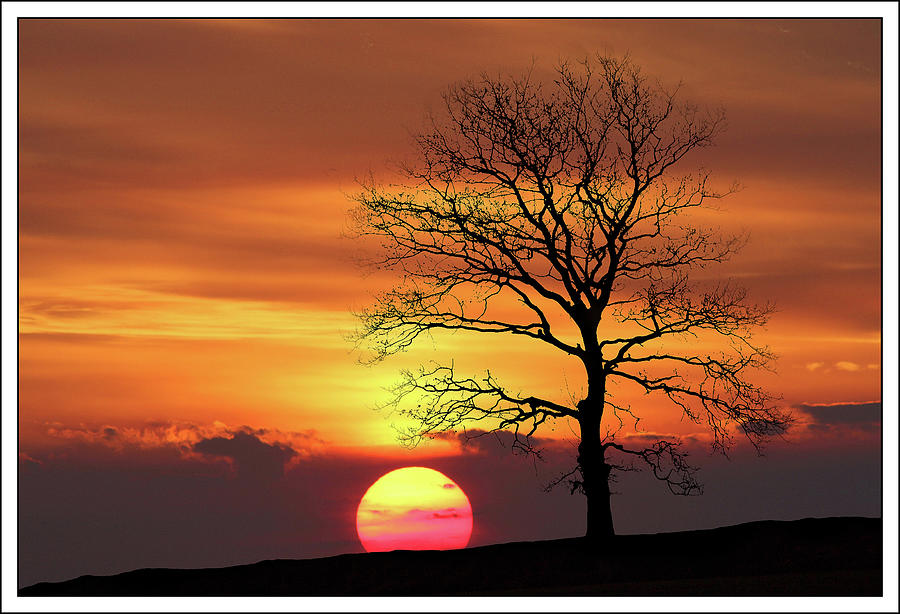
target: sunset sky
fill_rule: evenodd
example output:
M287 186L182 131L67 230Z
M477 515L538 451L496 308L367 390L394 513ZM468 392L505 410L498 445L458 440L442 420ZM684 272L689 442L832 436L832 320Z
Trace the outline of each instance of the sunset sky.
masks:
M702 271L704 279L738 279L758 302L774 301L779 309L759 337L779 356L775 372L756 376L799 419L796 429L761 460L739 447L730 462L708 454L703 430L657 399L628 397L644 416L643 429L686 439L707 489L700 498L673 498L649 474L629 474L617 486L613 517L623 534L701 528L762 519L881 514L882 350L881 21L870 20L20 20L18 27L18 275L19 586L89 573L112 573L140 567L222 565L363 551L355 532L356 505L370 484L387 471L409 465L433 466L466 492L475 518L471 545L583 534L583 498L541 488L574 463L574 437L565 424L544 432L547 461L535 464L486 439L466 448L451 436L408 451L397 443L392 417L374 410L402 368L449 358L474 375L489 367L517 387L564 399L583 390L580 368L526 342L445 335L376 366L363 366L347 335L356 326L352 313L392 280L383 273L368 275L356 263L365 246L342 237L358 177L395 181L396 162L414 157L411 139L448 85L481 72L521 74L533 64L537 78L547 78L558 61L599 53L623 54L666 83L684 82L683 98L726 109L729 126L716 145L689 161L726 186L737 179L743 187L703 221L750 234L748 246L730 263Z

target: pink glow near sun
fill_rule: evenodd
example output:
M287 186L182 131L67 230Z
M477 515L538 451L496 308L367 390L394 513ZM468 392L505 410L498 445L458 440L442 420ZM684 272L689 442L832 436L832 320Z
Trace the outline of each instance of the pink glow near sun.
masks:
M357 531L361 542L367 553L402 549L411 550L442 550L464 548L470 539L473 522L471 504L462 489L449 478L436 470L422 467L407 467L386 473L370 487L362 498L357 511Z

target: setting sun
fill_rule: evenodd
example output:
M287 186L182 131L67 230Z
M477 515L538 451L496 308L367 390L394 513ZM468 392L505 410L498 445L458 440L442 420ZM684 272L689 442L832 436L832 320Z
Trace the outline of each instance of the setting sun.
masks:
M395 550L442 550L464 548L468 543L472 530L473 518L470 502L460 487L441 472L426 467L407 467L388 472L368 488L359 505L357 515L357 531L361 542L368 553Z

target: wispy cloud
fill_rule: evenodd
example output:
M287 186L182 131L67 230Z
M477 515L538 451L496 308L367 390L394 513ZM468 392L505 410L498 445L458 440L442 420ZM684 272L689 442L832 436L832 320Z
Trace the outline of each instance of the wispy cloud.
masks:
M835 371L840 371L850 373L854 373L866 370L876 370L880 369L880 364L874 363L861 364L857 362L843 360L838 362L829 363L822 361L809 362L804 365L806 370L812 373L817 372L821 374L833 373Z

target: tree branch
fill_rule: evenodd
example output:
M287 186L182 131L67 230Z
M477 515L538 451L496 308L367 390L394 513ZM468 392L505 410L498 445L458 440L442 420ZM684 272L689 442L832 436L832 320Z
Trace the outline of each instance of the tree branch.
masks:
M488 370L482 379L456 377L453 364L449 366L434 366L428 369L422 367L417 372L403 371L401 382L392 388L392 399L382 407L413 419L417 426L401 432L401 441L413 447L422 439L443 431L454 430L468 422L487 422L486 431L512 430L516 437L531 437L547 419L575 417L575 410L562 404L531 395L525 396L512 394L499 384ZM520 431L522 424L526 430Z
M670 491L674 494L687 496L703 494L703 486L696 479L696 474L699 469L687 463L688 453L679 451L680 443L662 440L643 450L632 450L614 442L608 442L604 444L604 450L612 448L626 454L638 457L650 467L656 479L665 482Z

